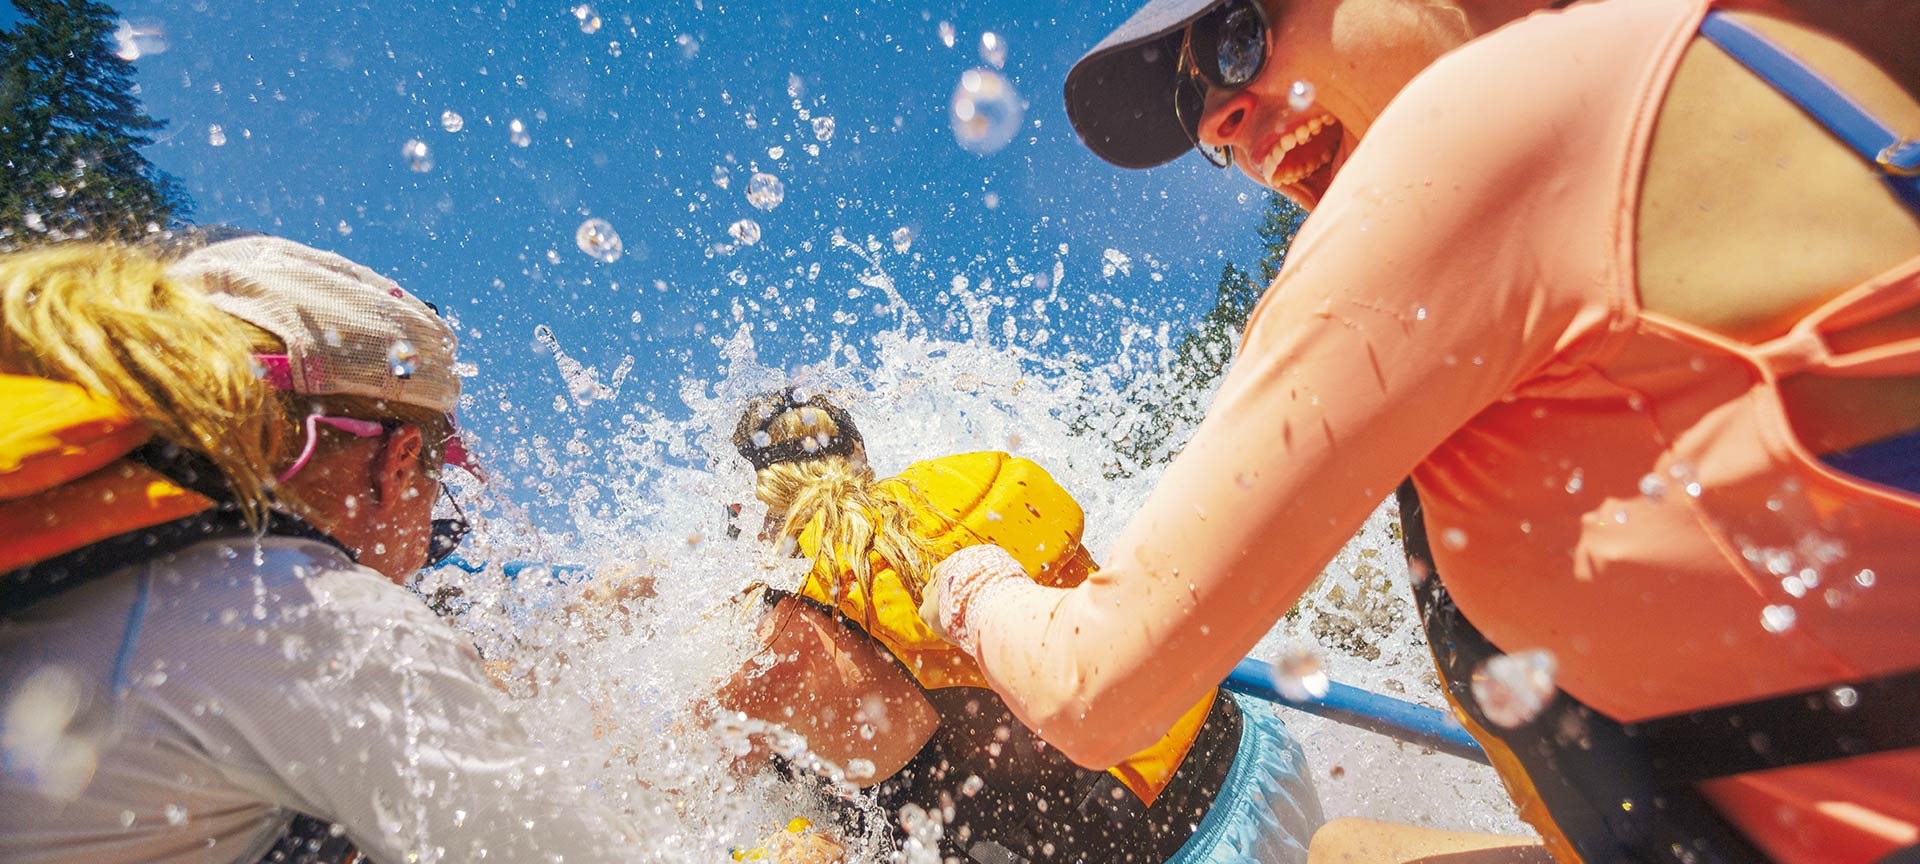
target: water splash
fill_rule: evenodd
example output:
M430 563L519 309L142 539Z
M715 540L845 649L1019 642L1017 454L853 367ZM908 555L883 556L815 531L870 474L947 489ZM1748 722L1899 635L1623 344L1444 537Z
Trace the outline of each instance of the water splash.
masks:
M998 152L1010 143L1018 132L1024 118L1024 105L1011 83L997 71L982 68L965 71L952 96L949 117L956 139L962 148L976 155L988 155Z
M988 31L981 34L979 48L979 55L982 61L995 69L1004 68L1008 52L1007 45L1003 37L993 31Z
M785 191L784 185L777 176L762 172L753 174L749 181L746 193L746 197L750 205L764 211L771 211L783 202Z
M1505 728L1513 728L1531 721L1541 713L1556 694L1557 659L1552 652L1542 648L1489 657L1472 676L1471 691L1477 703L1490 722Z
M403 143L402 154L410 170L423 173L431 170L434 164L428 145L422 141L415 138Z
M117 25L112 35L115 55L126 62L133 62L145 57L165 53L169 47L164 27L152 22L137 23L123 19Z
M571 11L581 32L590 35L599 31L602 26L602 20L592 6L587 4L581 4L574 7Z
M577 247L585 254L601 262L611 264L618 260L623 255L624 247L620 236L607 221L597 218L589 218L581 223L576 230L575 238Z
M738 243L743 246L752 246L759 243L762 235L761 228L758 223L751 219L740 219L729 226L728 233Z
M1314 105L1317 97L1316 87L1311 82L1304 80L1296 80L1289 86L1287 94L1287 102L1290 109L1295 112L1304 112Z
M404 339L398 339L389 345L387 352L387 360L390 373L403 380L411 378L417 371L419 356L416 346Z

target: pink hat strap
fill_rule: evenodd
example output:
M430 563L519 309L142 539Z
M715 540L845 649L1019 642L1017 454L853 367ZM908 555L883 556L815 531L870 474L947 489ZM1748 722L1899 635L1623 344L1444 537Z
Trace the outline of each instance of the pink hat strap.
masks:
M292 372L290 356L285 354L254 354L253 359L257 366L260 377L272 388L279 391L292 391L296 389Z

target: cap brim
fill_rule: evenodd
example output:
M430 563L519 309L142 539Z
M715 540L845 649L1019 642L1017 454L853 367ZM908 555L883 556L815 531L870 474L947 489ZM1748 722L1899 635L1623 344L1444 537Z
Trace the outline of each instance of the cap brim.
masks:
M1177 57L1181 32L1191 22L1224 0L1152 0L1079 60L1069 72L1064 85L1064 98L1071 123L1085 145L1102 159L1121 168L1148 168L1165 164L1194 148L1191 130L1184 128L1175 109ZM1200 107L1197 103L1185 112L1197 124Z

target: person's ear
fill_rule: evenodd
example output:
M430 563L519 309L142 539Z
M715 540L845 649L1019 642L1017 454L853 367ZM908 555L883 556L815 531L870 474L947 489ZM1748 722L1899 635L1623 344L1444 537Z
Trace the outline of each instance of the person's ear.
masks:
M421 457L424 450L424 436L417 425L407 424L398 428L386 438L375 458L373 481L375 497L383 507L398 503L407 492L414 489L422 472Z

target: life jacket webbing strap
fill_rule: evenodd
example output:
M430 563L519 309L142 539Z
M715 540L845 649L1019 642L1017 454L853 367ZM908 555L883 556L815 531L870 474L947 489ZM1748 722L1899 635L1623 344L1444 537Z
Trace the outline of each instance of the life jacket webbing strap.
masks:
M1659 780L1668 785L1688 784L1721 777L1920 747L1920 670L1907 670L1862 680L1833 684L1774 697L1628 724L1628 729L1643 739Z

